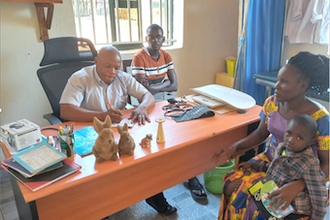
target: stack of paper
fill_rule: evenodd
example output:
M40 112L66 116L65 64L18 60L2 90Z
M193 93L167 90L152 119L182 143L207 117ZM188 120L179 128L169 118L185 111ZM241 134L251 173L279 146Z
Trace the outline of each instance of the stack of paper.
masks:
M1 162L1 167L3 168L12 175L18 180L29 188L33 191L35 191L48 185L58 180L63 178L68 175L75 172L81 168L80 166L67 159L66 160L67 156L61 152L58 151L43 140L42 142L36 144L27 149L15 154Z

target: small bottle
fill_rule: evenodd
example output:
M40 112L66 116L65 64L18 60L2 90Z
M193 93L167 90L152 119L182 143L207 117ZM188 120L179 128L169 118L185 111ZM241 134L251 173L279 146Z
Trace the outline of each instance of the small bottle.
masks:
M47 143L53 147L55 147L55 142L53 136L49 136L47 142Z

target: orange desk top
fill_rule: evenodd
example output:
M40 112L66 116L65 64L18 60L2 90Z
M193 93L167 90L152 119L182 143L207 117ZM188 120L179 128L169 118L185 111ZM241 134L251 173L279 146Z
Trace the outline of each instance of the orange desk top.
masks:
M19 186L26 202L37 200L78 186L91 181L96 178L99 179L124 169L127 170L145 162L165 155L177 151L190 145L204 141L247 125L260 120L259 115L262 107L256 106L247 110L247 114L240 114L235 111L221 115L217 114L213 117L183 122L178 123L171 119L167 118L163 125L166 142L162 144L156 143L158 123L154 122L156 118L163 117L164 111L160 108L168 102L159 102L148 112L152 123L147 123L143 127L136 124L129 131L131 135L136 141L136 148L133 156L125 155L121 156L117 161L106 161L100 164L95 163L95 158L93 154L82 157L77 155L73 158L74 162L82 166L82 169L76 173L65 178L38 191L33 192L20 183ZM151 148L142 148L139 144L142 138L149 133L153 133L153 139L151 143ZM87 123L75 122L75 131L87 126L92 125L92 123ZM56 135L56 131L52 130L46 130L42 132L45 136ZM115 139L119 141L119 135L116 128L112 128L115 134ZM130 114L131 110L124 110L124 117L127 118ZM8 151L2 144L6 157L10 156ZM48 126L51 127L59 127L59 125ZM64 123L70 125L72 122ZM214 164L215 167L220 164Z

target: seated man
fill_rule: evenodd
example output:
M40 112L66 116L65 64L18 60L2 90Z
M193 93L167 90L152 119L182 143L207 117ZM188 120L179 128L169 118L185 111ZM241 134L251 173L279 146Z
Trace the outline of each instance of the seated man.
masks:
M139 100L140 104L131 114L132 121L142 124L150 120L147 114L147 110L154 105L154 98L151 93L127 73L120 71L122 61L120 54L116 48L110 46L106 46L101 49L95 61L95 65L83 68L75 73L70 77L61 97L60 106L61 118L73 121L79 121L92 122L95 116L103 121L108 114L113 122L118 123L123 119L123 115L120 110L123 110L127 102L127 96L130 95L135 97ZM149 204L159 212L168 215L177 211L177 209L168 204L162 192L146 200ZM107 105L107 100L112 106Z
M173 61L170 55L165 51L161 49L161 47L165 39L163 35L163 30L160 26L156 24L151 24L147 29L147 33L146 40L148 43L148 47L143 48L138 51L134 56L132 62L132 75L154 95L156 102L167 100L171 98L177 98L171 91L177 91L177 77L174 68ZM206 193L202 185L201 185L196 177L195 177L187 181L192 195L194 199L206 198ZM168 79L164 79L167 74Z
M157 102L165 100L172 98L176 98L175 94L171 93L174 91L177 91L177 77L174 68L173 61L170 55L164 50L160 49L164 41L163 32L162 28L158 24L153 24L148 27L146 40L148 43L148 47L143 48L138 51L134 56L132 62L132 75L154 95L156 103ZM167 75L168 79L164 79Z

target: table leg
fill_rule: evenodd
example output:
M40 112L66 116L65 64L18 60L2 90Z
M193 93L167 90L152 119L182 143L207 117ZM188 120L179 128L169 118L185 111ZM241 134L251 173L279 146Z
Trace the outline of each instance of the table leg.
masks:
M38 216L36 204L34 201L29 203L25 203L25 201L20 190L17 182L16 179L11 176L10 177L10 178L12 186L16 204L20 220L37 220L39 219Z

